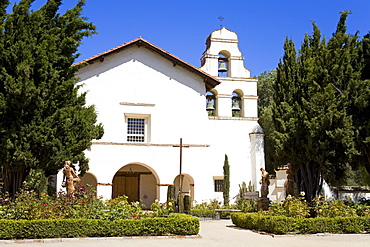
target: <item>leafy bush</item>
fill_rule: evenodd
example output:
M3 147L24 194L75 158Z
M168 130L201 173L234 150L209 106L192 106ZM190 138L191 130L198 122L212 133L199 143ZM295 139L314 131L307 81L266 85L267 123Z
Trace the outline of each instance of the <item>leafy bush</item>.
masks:
M356 216L352 217L328 217L306 218L300 218L281 216L275 216L265 215L258 213L231 213L232 223L241 228L258 230L278 234L284 234L294 232L304 234L321 233L325 232L332 233L361 233L370 231L370 217L360 217Z
M221 203L216 200L210 200L209 204L205 202L200 204L196 204L190 211L190 214L194 216L208 218L214 218L216 217L216 213L215 209L238 209L236 205L230 205L224 206L226 205L221 206ZM230 212L221 212L221 218L230 218Z
M161 204L160 204L158 200L154 200L156 201L151 205L151 209L153 212L153 216L156 217L163 217L167 216L174 211L173 202L169 202Z
M357 214L353 204L352 206L346 205L345 201L339 200L320 200L320 199L313 202L315 203L314 208L317 217L345 217L356 216Z
M279 216L273 216L265 215L258 213L232 213L231 216L232 221L236 226L247 229L251 229L269 232L280 234L291 232L296 232L299 228L299 219L291 217Z
M278 216L294 217L299 218L304 218L308 216L309 214L309 210L310 210L306 202L301 200L300 198L296 198L294 197L288 196L284 202L271 204L268 211L263 211L263 214L267 215Z
M365 206L367 205L362 206L362 205L358 207L357 206L356 213L359 216L370 216L370 206Z
M138 236L169 235L194 235L199 233L199 220L191 216L180 214L173 214L169 217L161 217L145 218L137 220L133 219L116 220L112 221L95 219L72 219L28 220L0 220L0 239L18 239L41 238L55 238L88 237Z
M215 209L221 208L220 207L220 203L216 200L210 200L210 203L204 202L200 204L197 204L190 209L190 213L191 215L199 217L212 218L216 217L216 214Z
M236 208L242 211L243 212L257 212L257 200L255 199L240 199L236 201Z
M93 219L115 220L120 219L140 219L146 217L168 216L172 212L170 208L159 206L158 201L152 205L153 212L149 212L142 209L143 205L138 202L128 203L126 195L113 199L104 201L96 197L94 192L86 192L82 189L77 195L68 195L62 192L53 197L43 194L39 195L33 191L23 191L17 195L15 199L11 199L6 195L0 197L0 219L24 220L45 219L74 219L78 218Z

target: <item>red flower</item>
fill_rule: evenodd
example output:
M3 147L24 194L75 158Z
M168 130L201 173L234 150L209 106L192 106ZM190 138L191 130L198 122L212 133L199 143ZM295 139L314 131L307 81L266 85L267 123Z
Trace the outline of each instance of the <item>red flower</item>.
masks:
M133 217L137 217L137 215L132 215Z
M44 206L45 206L49 205L46 203L41 204Z
M82 186L80 186L79 188L80 190L84 190L86 189Z
M81 203L86 203L86 201L82 200Z

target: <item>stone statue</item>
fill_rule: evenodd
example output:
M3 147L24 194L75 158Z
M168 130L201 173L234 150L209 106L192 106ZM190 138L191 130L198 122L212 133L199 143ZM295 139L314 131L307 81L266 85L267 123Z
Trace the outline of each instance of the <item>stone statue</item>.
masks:
M267 198L268 193L269 195L269 190L268 186L270 185L269 174L270 173L266 172L264 168L261 168L262 176L260 183L261 185L261 197L263 198Z
M63 170L63 181L62 186L65 187L66 187L67 194L72 194L77 193L80 180L80 179L77 175L74 170L71 166L71 161L65 161L65 164Z
M286 190L286 197L290 195L293 196L295 196L294 185L294 172L291 167L291 164L289 163L286 165L288 166L288 170L286 170L287 176L287 180L285 182L284 186Z

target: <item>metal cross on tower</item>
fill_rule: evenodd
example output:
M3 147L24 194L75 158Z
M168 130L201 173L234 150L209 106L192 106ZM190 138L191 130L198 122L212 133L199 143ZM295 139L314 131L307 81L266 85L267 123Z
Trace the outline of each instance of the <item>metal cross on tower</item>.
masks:
M222 22L224 19L227 19L223 17L222 14L218 17L217 17L220 21L220 27L222 28L223 27Z

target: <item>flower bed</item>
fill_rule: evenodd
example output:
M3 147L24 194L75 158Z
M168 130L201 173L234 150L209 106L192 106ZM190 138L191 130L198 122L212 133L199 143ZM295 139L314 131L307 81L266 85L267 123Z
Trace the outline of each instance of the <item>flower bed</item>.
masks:
M161 204L156 200L151 206L151 211L143 210L143 206L137 202L128 203L126 196L104 201L95 197L94 193L87 193L83 191L75 195L68 195L61 193L55 196L48 196L44 194L39 195L32 191L22 191L13 199L3 195L0 198L0 239L56 238L87 237L149 236L158 235L194 235L199 233L199 219L185 214L174 214L172 204Z

